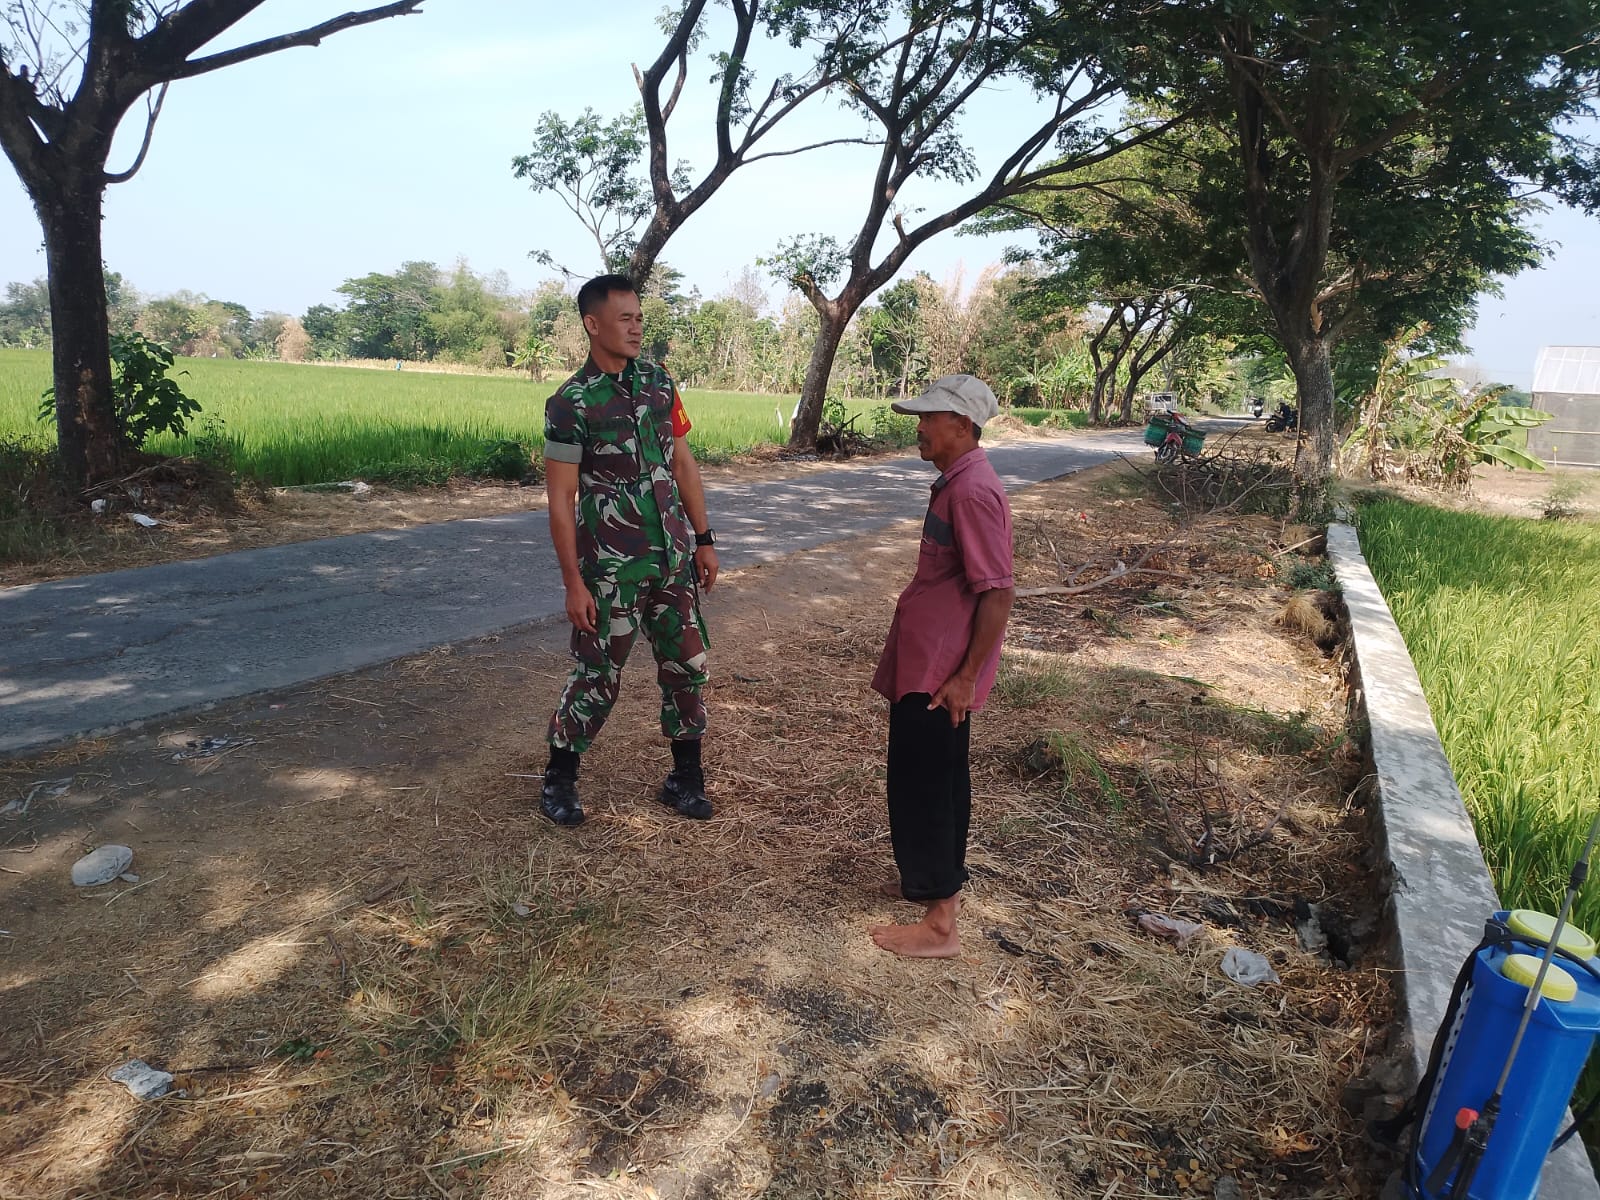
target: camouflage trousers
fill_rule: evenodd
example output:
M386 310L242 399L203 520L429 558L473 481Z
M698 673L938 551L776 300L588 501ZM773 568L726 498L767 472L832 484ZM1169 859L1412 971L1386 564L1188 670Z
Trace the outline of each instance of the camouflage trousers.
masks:
M630 583L603 579L590 584L597 608L596 633L573 629L571 648L575 662L550 723L548 738L550 745L585 752L603 727L619 693L621 674L637 634L642 629L649 640L658 666L657 678L662 698L660 717L662 733L670 739L697 739L704 735L707 722L702 690L707 680L708 637L698 609L698 593L690 575L669 582L657 576Z

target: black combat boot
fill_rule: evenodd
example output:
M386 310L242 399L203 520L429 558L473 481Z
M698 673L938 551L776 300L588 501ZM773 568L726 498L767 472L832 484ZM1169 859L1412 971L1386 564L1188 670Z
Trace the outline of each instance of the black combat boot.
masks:
M713 816L713 808L705 793L704 776L700 760L700 740L674 739L672 745L675 766L665 780L657 799L680 815L691 819L706 820Z
M541 810L548 819L561 826L575 826L583 823L585 817L577 790L578 756L575 752L552 747L551 760L544 774L541 799Z

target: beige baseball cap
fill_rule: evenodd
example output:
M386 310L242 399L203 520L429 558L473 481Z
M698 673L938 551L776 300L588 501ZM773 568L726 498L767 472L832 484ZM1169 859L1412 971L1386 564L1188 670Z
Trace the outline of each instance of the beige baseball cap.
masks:
M937 379L920 395L913 399L895 402L890 406L896 413L911 414L946 411L968 417L975 425L982 427L999 414L999 404L990 387L975 376L964 374L951 374Z

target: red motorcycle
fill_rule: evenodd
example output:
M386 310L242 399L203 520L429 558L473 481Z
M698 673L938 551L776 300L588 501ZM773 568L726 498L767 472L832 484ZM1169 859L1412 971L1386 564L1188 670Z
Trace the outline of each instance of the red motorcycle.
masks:
M1155 448L1155 457L1158 464L1166 465L1177 461L1181 458L1193 458L1202 455L1205 432L1186 421L1177 412L1165 413L1158 412L1151 415L1145 430L1144 441Z

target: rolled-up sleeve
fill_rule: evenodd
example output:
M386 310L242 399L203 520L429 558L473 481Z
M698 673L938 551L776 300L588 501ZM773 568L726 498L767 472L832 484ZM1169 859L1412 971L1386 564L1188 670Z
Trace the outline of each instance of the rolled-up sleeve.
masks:
M955 543L959 550L964 574L968 585L974 593L1014 586L1012 530L1009 511L1003 497L981 494L956 500L951 507Z
M559 392L547 400L545 410L544 441L544 456L546 460L580 465L583 459L586 430L582 415L573 398Z

